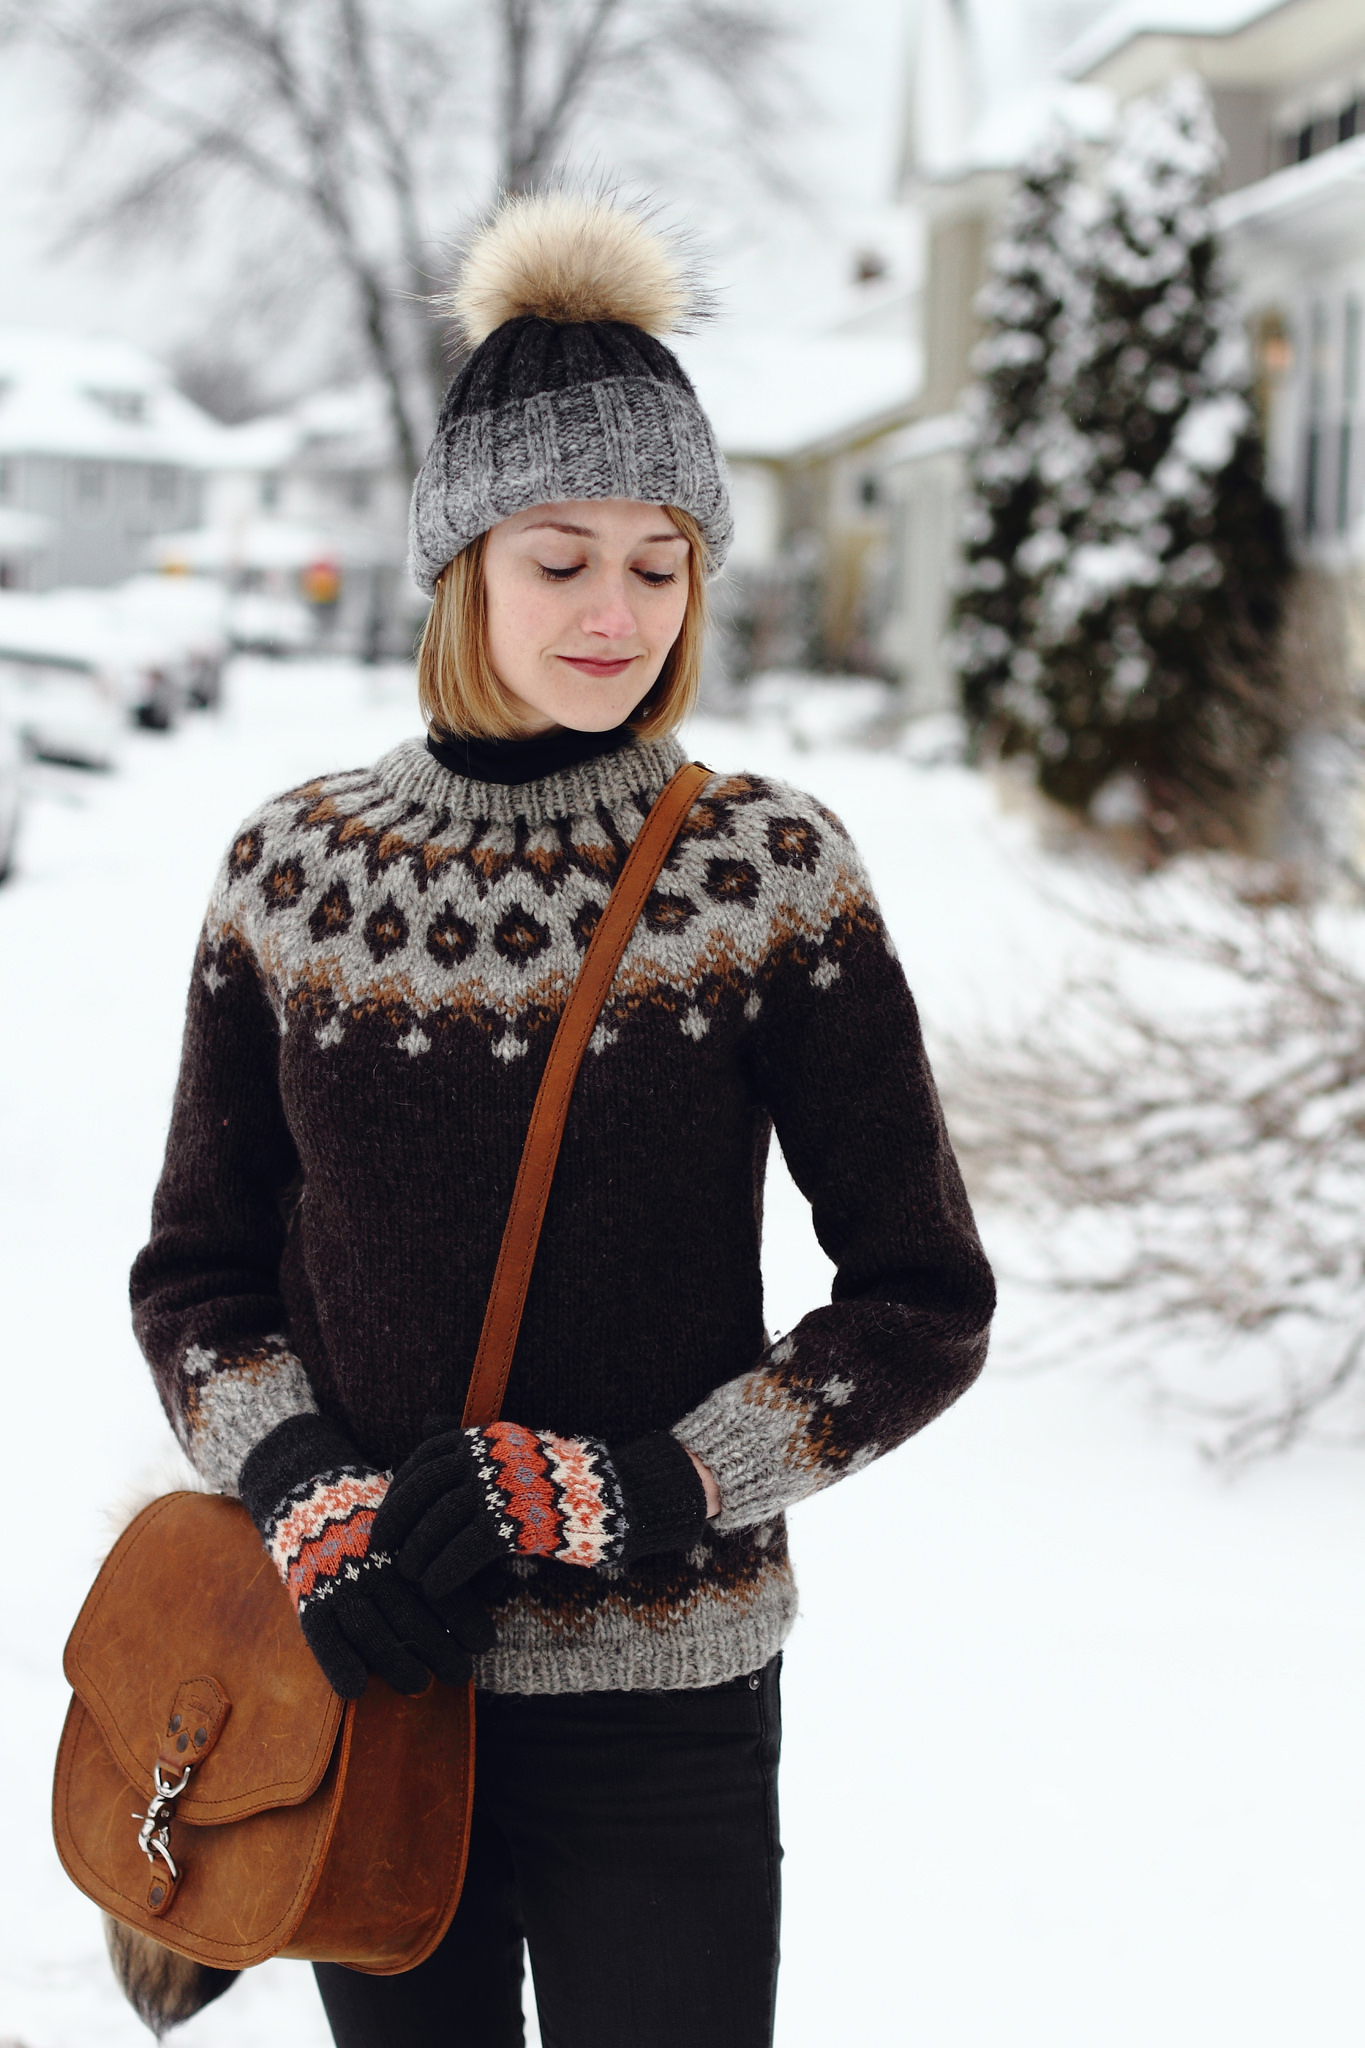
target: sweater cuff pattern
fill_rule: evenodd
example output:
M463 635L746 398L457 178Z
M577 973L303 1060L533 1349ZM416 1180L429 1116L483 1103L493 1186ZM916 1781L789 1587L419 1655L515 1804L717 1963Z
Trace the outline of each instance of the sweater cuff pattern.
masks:
M196 1470L212 1489L232 1496L239 1492L240 1473L248 1456L287 1417L316 1413L316 1401L304 1368L283 1336L270 1335L242 1348L188 1346L181 1361L179 1414L176 1419L181 1444Z
M674 1435L712 1471L721 1496L721 1510L710 1526L720 1534L773 1519L801 1500L870 1463L881 1454L882 1445L869 1441L840 1454L831 1446L828 1410L845 1405L854 1387L831 1369L818 1386L803 1384L795 1371L797 1343L789 1336L770 1348L763 1365L720 1386L674 1428Z

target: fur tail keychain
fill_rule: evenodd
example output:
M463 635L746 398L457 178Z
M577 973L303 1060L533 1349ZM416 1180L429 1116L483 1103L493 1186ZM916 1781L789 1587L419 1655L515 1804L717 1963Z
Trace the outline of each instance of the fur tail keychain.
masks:
M211 2004L232 1986L240 1972L216 1968L180 1955L148 1935L103 1913L104 1936L115 1978L139 2018L158 2039Z

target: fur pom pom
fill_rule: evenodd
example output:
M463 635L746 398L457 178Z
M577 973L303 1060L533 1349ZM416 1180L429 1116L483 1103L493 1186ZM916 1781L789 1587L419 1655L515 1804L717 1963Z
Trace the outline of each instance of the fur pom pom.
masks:
M612 203L607 196L561 190L506 197L470 240L456 284L444 303L472 350L505 322L527 315L562 324L604 321L627 323L660 337L704 310L683 252L637 212Z

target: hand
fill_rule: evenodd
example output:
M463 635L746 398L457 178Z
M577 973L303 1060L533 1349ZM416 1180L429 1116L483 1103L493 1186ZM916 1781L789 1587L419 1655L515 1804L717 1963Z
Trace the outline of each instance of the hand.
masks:
M687 1454L702 1481L705 1495L707 1520L714 1519L720 1512L722 1503L718 1484L710 1468L693 1452L689 1450Z
M374 1539L443 1614L450 1600L480 1569L503 1557L534 1557L593 1567L693 1545L704 1529L707 1504L704 1486L690 1454L666 1431L640 1439L615 1453L596 1439L563 1437L501 1421L481 1430L438 1417L425 1441L398 1471L375 1518Z
M280 1424L248 1455L239 1480L239 1493L262 1532L269 1553L294 1602L305 1639L334 1690L344 1699L359 1698L372 1671L402 1693L421 1693L433 1674L444 1683L461 1686L472 1674L471 1654L492 1647L495 1630L472 1596L462 1595L439 1617L372 1539L376 1514L389 1489L389 1475L365 1463L343 1434L319 1415L299 1415Z

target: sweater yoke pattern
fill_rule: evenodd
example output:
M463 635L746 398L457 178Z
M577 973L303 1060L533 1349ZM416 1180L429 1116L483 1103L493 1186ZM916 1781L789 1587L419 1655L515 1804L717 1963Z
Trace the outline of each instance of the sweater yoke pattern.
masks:
M429 802L432 781L456 781L412 741L366 772L318 779L271 802L238 832L206 930L200 971L210 992L229 974L237 949L251 955L282 1031L310 1030L321 1050L339 1044L355 1019L381 1019L395 1044L417 1059L446 1031L473 1025L497 1060L515 1060L555 1025L617 874L651 803L683 757L673 742L638 747L648 779L609 802L611 759L548 781L566 784L557 816L541 790L471 784L473 809ZM773 965L800 963L818 988L838 978L842 926L860 914L866 898L843 826L811 799L756 776L714 777L682 829L619 968L590 1048L599 1057L641 1005L665 1010L679 1031L700 1040L721 1007L737 999L752 1022Z

